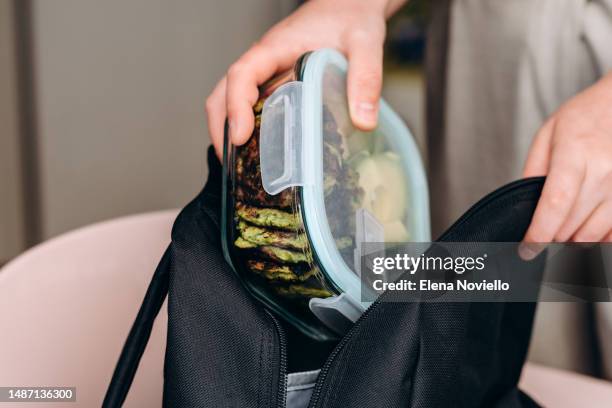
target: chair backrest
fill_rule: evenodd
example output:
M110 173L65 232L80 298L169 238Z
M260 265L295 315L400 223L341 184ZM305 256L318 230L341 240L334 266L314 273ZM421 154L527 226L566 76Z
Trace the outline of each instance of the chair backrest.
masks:
M127 217L97 224L60 236L30 250L0 270L0 325L2 332L0 339L0 385L25 387L46 386L76 387L76 407L100 406L121 349L141 302L153 272L170 239L170 229L177 212L173 210ZM161 406L163 382L163 367L167 322L167 313L163 309L158 318L126 403L126 407L150 407Z

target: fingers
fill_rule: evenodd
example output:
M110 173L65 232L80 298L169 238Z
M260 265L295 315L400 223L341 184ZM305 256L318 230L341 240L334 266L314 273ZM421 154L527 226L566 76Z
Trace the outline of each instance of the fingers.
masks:
M252 73L244 63L237 62L228 70L228 78L226 90L226 102L229 136L233 144L240 145L247 141L252 132L254 125L254 116L252 108L258 97L258 84Z
M591 215L573 236L573 240L577 242L599 242L612 237L612 201L604 201L598 205Z
M216 86L213 91L206 100L206 105L207 123L209 134L217 155L221 159L223 154L224 132L226 113L225 95L226 91L226 78L224 77Z
M530 149L523 171L523 177L532 177L545 175L548 170L550 158L551 142L552 137L555 127L555 121L551 117L544 125L536 135Z
M541 247L532 245L551 242L555 240L560 229L567 217L578 196L585 174L585 164L569 152L570 145L565 144L556 151L551 157L548 175L531 223L524 238L519 254L525 259L532 259L538 254Z
M580 192L567 218L560 229L557 233L555 239L560 242L565 242L570 240L581 226L591 217L602 200L602 196L599 190L600 186L600 180L596 179L595 180L585 178L583 185L581 187Z
M545 243L553 241L562 242L571 239L576 241L595 242L612 238L612 145L610 137L612 129L608 107L612 102L612 83L608 76L564 103L541 130L535 140L524 169L524 176L530 176L549 173L531 223L523 240L525 252L532 257L538 251L532 251L531 244L538 242Z
M351 119L356 127L363 130L373 130L377 125L379 101L382 85L383 35L378 35L368 32L353 32L349 40L348 52L349 68L347 82L347 90Z
M257 101L259 94L258 86L262 84L276 73L290 68L297 56L287 52L279 54L273 50L277 47L262 45L255 45L235 63L229 68L226 94L227 108L230 136L232 143L240 145L246 142L251 135L254 127L254 121L253 106Z
M598 242L602 241L609 242L612 237L612 173L610 173L601 178L597 178L592 182L595 186L596 191L592 192L591 196L594 203L593 209L578 227L573 232L571 239L576 242Z
M274 51L275 47L271 45L264 46L256 44L231 66L226 76L217 85L206 101L206 110L208 118L208 129L217 155L221 158L223 150L225 119L227 118L229 126L229 136L232 143L238 145L245 143L252 133L254 125L254 115L252 109L258 98L259 93L258 86L278 72L289 68L299 55L299 50L293 53L287 52L278 54Z

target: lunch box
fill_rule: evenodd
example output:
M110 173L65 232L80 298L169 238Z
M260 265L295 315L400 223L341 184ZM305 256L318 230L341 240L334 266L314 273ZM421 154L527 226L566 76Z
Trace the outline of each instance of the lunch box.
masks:
M343 55L332 49L322 49L304 54L290 70L275 77L260 88L260 98L255 107L255 129L249 140L242 146L232 145L225 134L223 165L222 242L225 258L255 298L306 335L319 340L334 339L346 331L372 303L363 301L360 269L363 243L426 242L431 240L427 182L418 148L412 135L398 115L381 98L377 128L369 133L353 128L349 114L346 89L347 62Z

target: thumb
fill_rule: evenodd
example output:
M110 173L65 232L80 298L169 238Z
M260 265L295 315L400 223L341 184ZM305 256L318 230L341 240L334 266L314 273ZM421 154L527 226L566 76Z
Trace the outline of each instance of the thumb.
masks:
M371 35L355 35L352 39L348 54L349 62L347 89L349 108L352 121L355 127L366 131L375 129L377 123L380 94L382 86L382 78L383 52L382 39L378 40Z

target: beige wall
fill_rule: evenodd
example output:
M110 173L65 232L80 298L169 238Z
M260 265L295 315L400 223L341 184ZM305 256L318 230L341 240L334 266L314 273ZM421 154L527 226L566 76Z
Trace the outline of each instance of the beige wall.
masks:
M230 62L235 58L290 8L291 0L224 1L183 0L179 1L159 0L34 0L33 14L38 112L40 175L42 206L42 232L45 238L82 225L120 215L183 205L196 194L206 177L204 158L208 141L203 106L203 100Z
M178 2L166 0L33 0L33 49L38 140L37 152L40 184L41 232L44 239L86 224L131 213L182 206L196 194L206 177L205 149L209 142L203 112L203 100L229 64L270 26L293 8L296 0L258 0L252 1L182 0ZM11 137L0 137L1 194L0 211L0 260L13 255L23 248L21 195L19 185L13 71L4 69L8 61L2 58L2 131ZM0 0L3 20L0 29L12 36L10 0ZM384 92L389 99L406 98L406 88L391 80ZM421 112L404 112L417 135L421 136ZM2 34L2 51L12 55L12 37Z
M16 90L14 36L12 1L8 0L0 0L0 264L15 255L24 248L24 237L22 203L20 160L20 152L18 142L18 124Z

